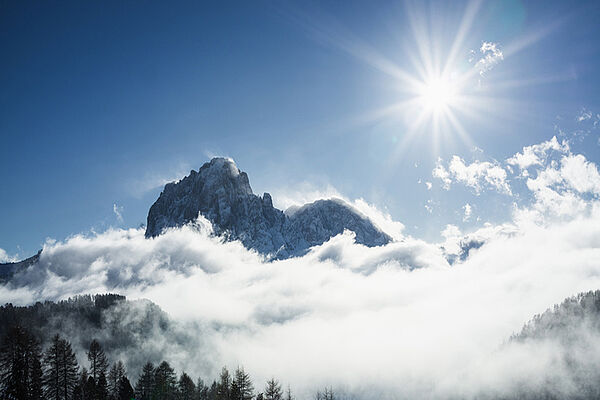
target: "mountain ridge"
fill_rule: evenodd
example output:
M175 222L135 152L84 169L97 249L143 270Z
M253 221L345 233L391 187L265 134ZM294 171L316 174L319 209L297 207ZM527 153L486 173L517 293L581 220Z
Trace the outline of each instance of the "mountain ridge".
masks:
M206 217L212 224L216 234L230 240L240 240L246 247L279 259L301 255L307 252L310 247L321 244L346 230L351 230L356 234L356 242L370 247L385 245L391 241L391 237L378 228L367 218L341 199L324 199L303 205L289 214L274 207L271 195L267 192L260 196L253 193L246 173L238 169L234 161L227 158L217 157L206 163L197 171L192 170L189 175L179 181L168 183L149 211L147 219L146 238L156 237L166 229L181 226L194 221L200 215Z

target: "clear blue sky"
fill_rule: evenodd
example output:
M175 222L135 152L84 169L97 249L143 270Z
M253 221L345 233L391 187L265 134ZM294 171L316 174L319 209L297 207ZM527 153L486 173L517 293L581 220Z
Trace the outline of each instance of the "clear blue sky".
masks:
M419 63L413 63L420 40L427 36L432 53L447 57L466 13L474 3L444 2L422 3L346 1L304 2L247 1L241 2L129 2L116 1L0 2L0 136L0 248L23 257L35 252L48 237L61 240L72 234L116 227L137 227L160 192L157 182L198 168L213 155L231 156L248 173L255 192L274 191L308 182L319 188L329 184L351 199L360 197L385 209L415 237L435 238L446 223L462 225L460 208L466 201L476 206L482 221L502 219L513 200L498 194L473 195L469 190L444 191L430 174L439 156L447 161L453 154L472 160L474 146L484 151L476 157L502 160L526 146L551 138L557 125L566 132L581 129L576 120L583 110L600 113L600 2L504 1L481 3L456 51L458 69L462 72L474 67L468 60L471 49L479 59L482 42L496 43L504 53L503 59L474 80L485 89L455 113L471 142L465 142L450 124L442 124L439 135L427 122L415 129L407 143L411 113L404 110L371 119L366 116L409 97L407 83L384 70L387 64L416 77ZM599 161L600 153L596 137L574 143L590 160ZM114 203L121 209L122 221L113 212ZM429 199L435 206L431 214L424 206ZM433 181L433 190L427 190L424 181Z

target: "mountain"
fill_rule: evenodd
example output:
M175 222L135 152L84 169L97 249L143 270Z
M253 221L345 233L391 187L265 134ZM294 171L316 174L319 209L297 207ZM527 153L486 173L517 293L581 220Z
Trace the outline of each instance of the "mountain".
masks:
M524 341L536 339L549 339L558 340L564 343L570 343L583 340L580 334L582 329L596 333L600 336L600 290L596 290L578 294L578 295L565 299L562 303L554 306L541 314L537 315L522 328L521 332L511 338L514 341Z
M123 296L115 294L101 294L99 295L82 295L57 302L45 301L22 307L9 304L0 307L0 338L4 337L10 328L17 325L25 328L46 348L53 336L57 333L71 342L75 353L79 355L80 361L84 361L86 352L92 339L97 339L102 345L109 359L114 360L122 360L130 371L139 371L146 362L158 363L164 359L187 351L190 359L207 350L202 348L202 338L196 337L189 328L173 320L157 305L147 300L128 300Z
M569 298L536 316L526 324L519 333L511 337L506 346L521 346L532 351L535 357L551 359L551 367L546 370L544 375L535 377L539 382L543 382L536 391L525 391L512 398L517 398L521 400L600 399L600 290L577 294Z
M229 240L240 240L246 247L277 258L284 258L303 254L312 246L321 244L346 230L352 230L356 235L356 241L369 247L383 245L389 242L391 238L374 225L369 219L340 199L320 200L303 206L291 212L286 213L274 207L270 193L264 193L262 197L255 195L251 188L247 174L239 170L232 160L225 158L214 158L196 171L192 170L189 175L179 181L167 184L159 197L149 210L147 221L146 238L158 237L166 228L177 227L195 221L199 215L206 217L213 225L216 234L224 237Z
M30 266L37 263L39 261L40 255L42 250L39 250L37 254L33 256L18 262L0 263L0 283L6 282L16 273L20 271L25 269Z

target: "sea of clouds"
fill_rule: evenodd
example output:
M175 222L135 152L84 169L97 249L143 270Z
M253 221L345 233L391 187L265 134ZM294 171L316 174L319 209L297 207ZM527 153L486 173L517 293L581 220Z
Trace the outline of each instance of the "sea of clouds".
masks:
M395 241L385 246L369 248L355 243L352 231L337 236L301 257L271 262L237 242L225 242L213 235L210 223L201 216L195 225L169 230L157 238L144 239L144 229L112 229L102 233L73 236L62 242L47 241L38 263L0 289L0 303L29 304L42 299L57 300L84 293L116 292L133 299L146 298L157 304L193 336L202 337L190 348L173 352L172 365L208 379L216 376L221 366L243 365L258 384L274 375L304 398L325 385L361 398L447 398L503 395L550 386L567 396L578 390L564 356L570 349L550 340L523 343L507 342L534 315L578 292L600 289L600 177L596 165L570 150L568 143L554 139L527 148L503 162L467 163L456 156L447 165L441 159L432 174L447 188L460 183L476 191L497 190L506 194L514 183L526 187L532 197L528 205L515 205L512 220L497 226L488 225L466 235L454 227L447 227L445 243L430 243L399 233L402 225L377 212L375 220L394 229ZM590 345L574 356L593 369L600 365L600 346ZM470 250L467 257L450 264L451 256L460 253L463 242L475 239L484 245ZM584 332L588 344L600 344L598 332ZM373 208L360 201L353 204L370 216Z

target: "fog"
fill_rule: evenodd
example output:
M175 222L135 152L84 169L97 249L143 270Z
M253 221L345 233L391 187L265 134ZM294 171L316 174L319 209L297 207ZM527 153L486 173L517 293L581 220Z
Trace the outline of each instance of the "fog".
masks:
M536 165L540 177L552 170L569 174L579 191L570 186L567 177L532 186L532 204L514 208L512 220L501 226L487 226L466 236L452 228L444 243L431 243L398 234L395 241L385 246L369 248L355 243L352 231L337 236L302 257L271 262L237 242L224 242L212 234L210 223L201 217L195 225L170 230L155 239L145 239L143 229L112 229L102 233L74 236L62 242L47 241L37 265L15 277L9 285L0 286L0 303L27 304L43 299L61 299L83 293L117 292L131 299L149 299L169 314L188 338L190 349L178 350L161 338L153 345L170 349L174 356L164 355L178 371L185 370L207 379L216 377L221 366L243 365L258 385L275 375L302 397L325 385L365 398L450 398L512 393L550 386L567 396L578 390L563 358L566 352L594 370L600 363L598 332L582 332L582 348L567 347L551 340L517 343L507 340L534 315L578 292L600 288L600 210L591 184L582 183L583 175L575 173L569 161L578 155L564 154L562 163ZM447 253L460 248L459 241L476 237L484 243L480 248L470 250L467 258L449 265ZM552 191L553 203L573 195L584 204L569 214L552 215L548 191ZM584 161L579 163L592 180L596 166Z

